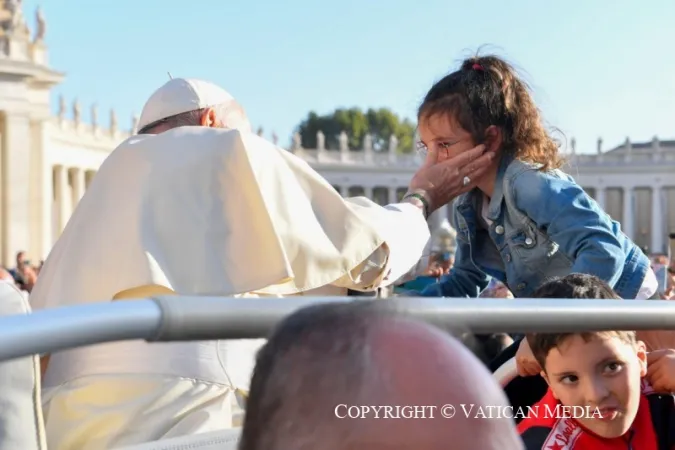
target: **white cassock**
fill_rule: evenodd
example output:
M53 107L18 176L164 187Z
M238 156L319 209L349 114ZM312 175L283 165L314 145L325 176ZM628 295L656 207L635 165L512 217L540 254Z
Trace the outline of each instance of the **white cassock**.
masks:
M120 145L104 162L47 259L30 299L33 309L98 302L170 292L182 295L274 297L292 295L345 295L348 289L369 290L392 283L418 262L430 233L419 208L406 203L382 207L365 198L343 199L330 184L301 159L255 135L238 131L198 127L182 127L157 135L133 136ZM231 427L232 392L236 388L247 390L256 352L265 340L152 343L134 341L97 345L53 354L43 384L43 400L49 450L109 448Z

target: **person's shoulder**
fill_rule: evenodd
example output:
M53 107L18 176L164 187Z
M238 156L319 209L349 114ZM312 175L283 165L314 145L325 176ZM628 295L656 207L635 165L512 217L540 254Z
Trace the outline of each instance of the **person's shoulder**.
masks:
M557 183L569 183L576 184L573 178L560 169L552 169L542 170L542 165L514 159L508 166L505 173L505 178L512 183L523 184L536 184L543 185Z
M556 199L568 199L568 197L578 195L582 190L574 180L568 175L559 169L545 170L541 170L541 166L534 164L516 160L510 164L505 175L505 184L504 188L510 190L512 196L516 199L518 203L524 203L528 204L532 202L539 204L542 197L546 197L555 203Z

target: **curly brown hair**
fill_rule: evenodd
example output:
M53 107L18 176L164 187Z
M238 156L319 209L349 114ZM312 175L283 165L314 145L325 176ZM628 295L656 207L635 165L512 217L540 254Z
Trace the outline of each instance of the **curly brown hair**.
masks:
M503 152L521 160L540 165L540 170L548 170L560 168L565 162L559 151L559 143L550 136L545 127L539 111L530 93L527 84L517 76L515 69L504 60L495 55L471 57L463 61L460 69L451 73L433 85L425 97L418 111L418 120L425 120L440 113L455 118L461 127L469 132L477 143L483 142L486 129L494 125L501 129L503 137Z

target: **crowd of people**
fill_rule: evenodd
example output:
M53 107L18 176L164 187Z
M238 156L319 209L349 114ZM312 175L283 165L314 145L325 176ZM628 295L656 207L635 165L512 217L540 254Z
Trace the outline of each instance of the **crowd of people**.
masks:
M104 162L44 264L36 268L21 253L9 277L29 294L33 309L174 294L273 298L281 296L340 296L398 285L403 296L458 297L593 299L673 299L675 266L671 261L665 290L654 269L664 258L647 256L575 181L560 170L564 162L557 143L547 130L527 86L508 63L496 56L475 56L432 86L417 111L420 139L416 146L426 159L411 179L408 192L400 202L382 207L365 198L343 198L304 161L253 133L243 108L225 90L201 80L171 79L148 98L139 122L139 133L119 145ZM241 450L400 448L525 449L675 448L675 339L672 331L586 333L458 336L397 313L383 300L311 306L286 318L267 339L150 344L140 341L118 342L43 355L43 411L49 450L113 448L237 426L233 410L246 403L240 446ZM481 417L463 413L450 422L437 415L433 420L344 420L337 406L380 405L437 405L444 404L500 407L537 405L594 408L600 415L588 419ZM428 215L451 203L456 246L432 251L421 274L409 274L429 247ZM503 390L490 374L505 361L515 357L519 377Z
M424 283L428 284L432 281L439 281L442 276L449 275L453 266L454 260L454 249L444 249L441 251L431 252L429 256L426 260L426 265L421 269L414 270L405 280L401 280L401 285L404 286L410 282L410 277L414 280L422 278ZM658 292L659 299L668 300L675 300L675 257L670 257L666 254L656 253L651 253L649 257L651 267L655 271L665 266L665 279L661 281L664 288ZM485 298L501 298L510 299L515 298L513 294L505 283L494 278L492 278L485 289L481 293L478 297Z
M0 282L10 283L14 285L19 289L27 296L29 295L36 281L44 261L41 261L37 264L32 263L27 257L26 252L21 251L16 254L15 265L14 267L0 267Z

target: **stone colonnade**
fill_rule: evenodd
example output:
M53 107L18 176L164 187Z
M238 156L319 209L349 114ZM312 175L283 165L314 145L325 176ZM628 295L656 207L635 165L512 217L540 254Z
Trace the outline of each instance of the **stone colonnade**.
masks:
M54 165L52 168L52 176L51 219L51 238L52 244L56 241L62 232L77 204L83 196L85 191L89 186L96 172L95 170L89 170L76 167L67 167L63 165Z
M671 184L655 183L648 186L626 184L630 181L627 179L622 181L622 186L593 186L584 188L608 214L615 220L621 223L623 231L637 243L640 247L647 248L652 252L664 252L668 245L668 234L675 232L675 178Z

